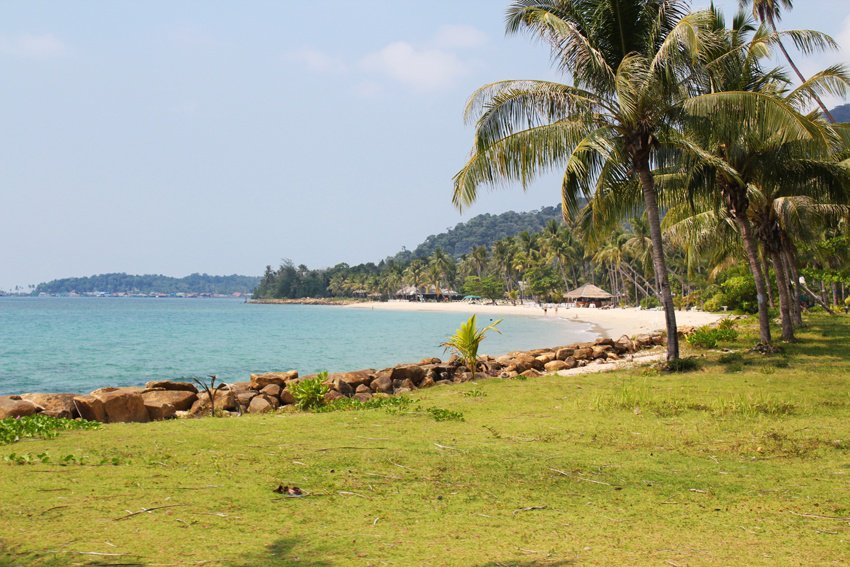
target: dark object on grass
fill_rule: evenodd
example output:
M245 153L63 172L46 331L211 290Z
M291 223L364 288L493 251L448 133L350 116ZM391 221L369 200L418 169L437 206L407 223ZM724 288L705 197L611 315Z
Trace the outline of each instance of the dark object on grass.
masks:
M299 487L295 486L290 487L290 486L279 485L276 489L272 490L276 493L281 494L288 497L300 497L305 496L303 492Z

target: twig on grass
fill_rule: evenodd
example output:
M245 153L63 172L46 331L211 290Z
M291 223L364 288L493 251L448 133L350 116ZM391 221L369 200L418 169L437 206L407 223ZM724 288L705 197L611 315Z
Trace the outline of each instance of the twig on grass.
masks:
M120 521L141 514L151 512L157 510L176 507L185 506L185 504L174 504L170 505L167 505L148 508L142 508L140 511L132 512L124 516L118 518L114 518L114 521Z
M516 515L518 513L522 512L531 511L542 510L547 509L547 505L542 505L544 506L530 506L517 509L513 511L513 515Z
M348 491L338 491L338 494L343 495L356 496L364 499L368 499L368 497L354 492Z
M574 478L578 480L608 486L613 486L609 483L605 482L587 478L583 477L580 475L574 475L562 470L549 467L549 470L570 478Z
M850 521L850 517L830 516L812 514L800 513L794 511L790 511L791 514L801 517L816 519L823 519L841 521Z

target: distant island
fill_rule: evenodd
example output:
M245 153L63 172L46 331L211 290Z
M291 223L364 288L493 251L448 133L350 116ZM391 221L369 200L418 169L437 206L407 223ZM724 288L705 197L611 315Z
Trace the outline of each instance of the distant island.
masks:
M220 276L196 273L180 278L158 275L132 275L124 273L110 273L85 277L65 278L38 284L31 295L132 296L148 297L155 296L192 297L243 296L251 293L260 281L259 277L236 275Z

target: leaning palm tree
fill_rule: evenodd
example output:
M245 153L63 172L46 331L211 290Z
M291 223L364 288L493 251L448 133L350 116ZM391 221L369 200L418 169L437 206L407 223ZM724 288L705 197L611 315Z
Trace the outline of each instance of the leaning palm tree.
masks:
M548 43L559 69L572 75L573 85L544 81L503 81L483 86L472 95L466 109L467 120L477 123L472 155L455 177L453 202L460 208L476 201L479 186L519 182L524 186L541 173L563 168L562 201L565 218L576 213L579 197L589 198L601 186L615 190L635 180L639 182L651 231L653 265L666 315L668 361L680 357L675 313L664 255L660 225L659 199L652 170L659 150L680 113L682 101L688 96L686 77L701 48L704 12L689 13L686 0L516 0L507 12L507 32L526 31Z
M807 80L792 59L779 35L777 23L781 20L781 9L793 9L793 0L740 0L739 4L743 8L751 5L753 15L770 28L776 36L776 42L783 55L801 83L806 83ZM816 94L813 98L825 116L830 122L834 123L835 119L825 105L820 96ZM807 51L811 48L806 42L800 42L794 37L794 42L797 47ZM829 41L824 44L834 49L837 48L837 44L829 38L825 38Z

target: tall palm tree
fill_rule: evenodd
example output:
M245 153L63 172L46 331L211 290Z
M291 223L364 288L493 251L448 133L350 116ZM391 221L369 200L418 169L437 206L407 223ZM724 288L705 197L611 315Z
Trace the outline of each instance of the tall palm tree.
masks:
M638 179L643 197L653 244L653 263L665 311L668 361L680 357L675 313L662 244L658 195L652 168L688 93L684 80L701 47L703 13L689 13L686 0L516 0L507 11L507 32L526 31L548 43L559 68L572 74L573 86L547 81L502 81L481 87L471 96L465 115L477 123L472 155L455 177L453 202L459 207L475 202L479 186L518 181L525 185L538 174L565 166L562 196L564 214L574 214L581 194L588 198L601 186L615 189Z
M743 8L751 5L753 16L757 18L763 23L769 26L777 37L776 42L788 63L795 73L801 83L805 83L806 79L791 57L781 39L778 35L778 28L777 24L781 19L783 9L793 9L793 0L740 0L740 6ZM820 108L823 113L832 124L836 121L823 102L819 95L815 94L813 98ZM827 45L833 48L837 48L837 44L828 41Z

